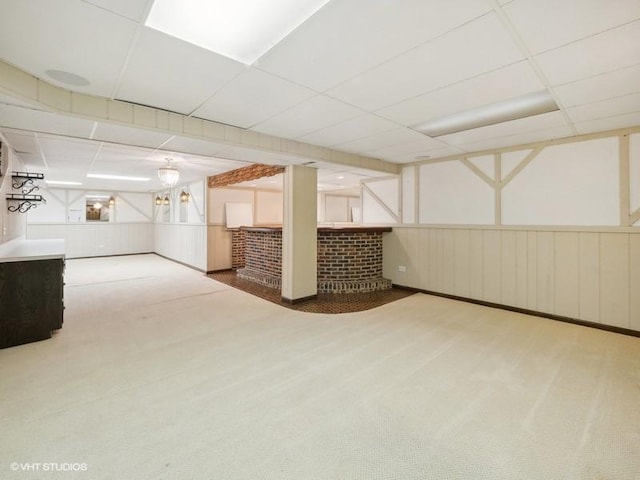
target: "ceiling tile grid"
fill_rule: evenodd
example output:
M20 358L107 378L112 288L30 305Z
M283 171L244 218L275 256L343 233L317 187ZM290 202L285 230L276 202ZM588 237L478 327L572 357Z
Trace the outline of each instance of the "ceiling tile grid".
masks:
M116 94L117 99L160 108L188 115L208 100L211 95L245 70L245 66L238 62L189 44L152 29L144 28L133 47Z
M124 65L130 45L134 38L137 26L133 21L81 1L32 0L24 1L3 2L3 10L0 16L0 58L34 75L58 86L69 88L46 75L47 70L67 71L85 78L90 85L73 87L77 91L109 98L117 83L119 74Z
M314 91L310 89L256 69L248 69L222 88L197 109L193 112L193 116L237 126L243 128L250 128L316 95Z
M297 138L355 117L362 115L363 111L357 108L327 96L320 94L302 102L280 114L276 115L252 128L252 130L263 133L292 139Z
M618 27L540 54L535 56L535 60L541 68L552 85L559 85L638 64L640 60L640 20Z
M504 10L526 44L531 53L535 55L597 34L620 26L640 17L640 3L636 0L528 0L518 0L504 6Z
M4 3L0 24L0 59L56 86L86 94L110 97L271 135L399 163L411 162L422 155L437 157L572 135L640 125L640 2L636 0L455 0L332 0L287 36L250 67L144 26L152 0L32 0ZM97 140L105 143L131 144L190 155L186 160L201 169L225 152L232 160L277 162L277 156L248 148L194 138L59 115L51 111L38 111L10 92L0 91L0 127ZM549 88L562 111L470 130L433 139L411 129L420 123L545 89ZM59 70L87 78L89 86L69 85L48 76L46 70ZM31 142L13 131L13 140L24 148ZM96 161L125 165L113 155ZM304 157L286 160L304 163ZM220 168L230 167L220 159Z
M459 112L533 92L542 90L544 86L527 61L523 61L497 69L443 88L432 91L379 110L375 113L407 126L410 126L436 118Z
M407 0L396 2L381 0L334 0L327 5L258 61L258 67L322 92L466 23L471 20L484 14L489 10L489 5L475 0Z
M325 92L330 96L367 110L376 110L428 92L522 60L524 57L494 13L490 13L419 47L397 57L346 82Z

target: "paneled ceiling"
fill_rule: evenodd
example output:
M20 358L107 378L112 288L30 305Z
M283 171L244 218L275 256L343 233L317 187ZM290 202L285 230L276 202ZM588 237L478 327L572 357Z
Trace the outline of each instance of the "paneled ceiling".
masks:
M154 0L0 0L0 59L55 86L87 94L136 103L280 137L397 163L412 162L418 157L437 157L640 125L640 0L332 0L250 66L163 34L144 25ZM168 155L176 156L188 175L212 174L258 160L261 154L214 143L110 124L85 121L35 109L0 91L0 127L10 143L25 154L25 163L46 162L51 172L82 175L97 168L132 175L153 170ZM552 93L560 111L432 138L413 129L418 123L545 89ZM89 85L75 86L50 77L50 70L68 72L87 79ZM349 169L326 165L328 177L351 176ZM126 145L144 146L149 150L126 152ZM92 142L67 139L63 137L85 138ZM299 161L285 158L283 163Z

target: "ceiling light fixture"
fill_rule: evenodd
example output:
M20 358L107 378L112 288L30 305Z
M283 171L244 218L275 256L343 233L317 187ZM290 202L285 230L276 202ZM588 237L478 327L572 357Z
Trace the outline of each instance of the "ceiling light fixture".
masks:
M175 168L171 166L172 159L166 157L167 165L158 169L158 177L163 187L171 188L175 187L179 180L179 171Z
M436 137L473 129L559 110L559 108L550 94L545 90L522 96L457 113L423 123L412 128L431 137Z
M137 181L141 182L150 180L150 178L144 177L122 176L118 175L102 174L87 174L87 178L102 179L112 180L133 181Z
M326 4L330 0L243 0L242 2L230 0L155 0L145 22L146 26L248 65L252 64Z
M51 69L45 71L45 74L54 80L64 84L75 86L87 86L91 83L89 80L79 75L70 72L59 70Z
M54 185L60 185L75 186L79 186L83 184L81 182L69 181L68 181L46 180L45 180L47 184Z

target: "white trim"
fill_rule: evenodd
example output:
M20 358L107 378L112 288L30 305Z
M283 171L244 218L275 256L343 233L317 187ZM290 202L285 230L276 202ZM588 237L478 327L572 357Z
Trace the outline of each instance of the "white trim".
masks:
M376 202L381 207L397 222L400 223L401 219L400 221L398 214L394 213L386 204L386 203L379 198L366 184L365 182L362 182L362 187Z

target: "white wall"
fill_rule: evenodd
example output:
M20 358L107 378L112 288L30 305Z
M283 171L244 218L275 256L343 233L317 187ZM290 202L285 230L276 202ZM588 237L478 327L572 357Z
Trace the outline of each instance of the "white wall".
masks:
M337 193L323 193L318 195L318 221L322 223L333 223L358 222L357 218L354 219L352 215L352 209L359 209L361 205L360 197L353 195L345 195Z
M159 254L166 257L193 267L202 271L207 271L207 225L201 225L156 223L154 231L154 251Z
M494 194L492 189L463 164L459 161L451 161L420 166L419 181L419 222L434 224L494 224Z
M24 237L26 229L26 213L12 213L7 210L8 205L16 205L16 202L7 202L6 195L12 193L20 193L20 191L13 189L12 184L11 171L24 171L24 165L22 161L4 141L0 138L1 145L0 150L1 173L0 180L0 244L4 243L17 238Z
M384 236L384 277L392 280L394 284L516 307L640 331L640 233L605 231L535 229L537 230L451 227L399 226ZM399 266L405 266L406 272L399 272Z
M266 191L257 190L255 193L255 202L254 206L255 222L256 225L263 224L277 224L281 225L283 221L283 195L281 191Z
M630 176L630 196L631 212L635 211L640 208L640 133L636 134L630 136ZM640 227L640 220L634 224Z
M548 147L541 151L532 162L503 189L502 198L502 220L505 225L599 225L614 226L619 224L619 168L618 139L613 137Z
M207 271L228 269L232 267L231 248L231 232L226 229L226 218L225 207L227 203L241 203L250 204L252 208L254 225L282 224L283 216L283 196L281 191L228 187L230 188L208 188L208 207Z
M154 252L202 271L207 271L207 226L205 221L207 217L206 178L186 184L181 184L170 190L156 192L152 198L158 196L163 199L166 195L171 199L168 207L163 204L156 206L153 201L155 226L153 233ZM180 195L182 191L189 193L189 202L181 202Z
M396 284L636 330L640 330L640 242L640 222L635 220L640 214L640 131L621 131L511 149L483 155L455 158L403 167L400 181L403 224L384 236L384 275ZM629 157L624 151L629 138Z
M42 188L41 192L48 202L28 212L27 219L26 237L30 239L65 238L66 257L71 258L145 253L154 252L153 197L150 193L101 191L77 189ZM108 201L103 208L109 208L109 221L85 221L86 197L89 193L115 197L115 206L107 207ZM75 222L79 213L79 222Z
M86 223L71 223L29 224L27 228L27 239L44 239L59 238L65 240L66 258L75 258L144 253L154 252L154 225L148 222L144 223L128 223L88 222Z
M399 222L401 217L400 206L401 197L400 184L402 179L398 176L387 177L370 179L362 182L361 207L362 223L367 224L395 224Z
M208 218L209 224L220 225L226 225L225 207L226 203L247 203L252 205L253 211L253 221L255 225L264 224L281 224L283 212L283 196L281 191L240 188L213 188L209 189L209 193L208 210L209 214Z

